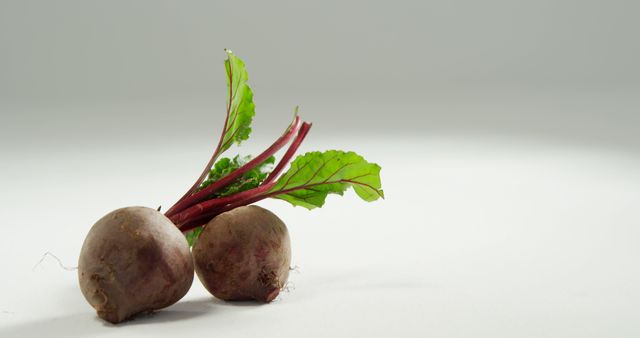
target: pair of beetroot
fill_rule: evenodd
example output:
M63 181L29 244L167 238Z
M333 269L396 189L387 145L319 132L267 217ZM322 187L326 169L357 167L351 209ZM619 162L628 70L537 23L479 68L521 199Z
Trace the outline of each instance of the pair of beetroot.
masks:
M86 238L82 248L78 269L80 288L87 301L96 309L98 316L112 323L118 323L140 313L153 311L169 306L182 298L192 285L194 270L205 287L216 297L225 300L254 300L269 302L276 298L288 278L291 255L289 235L285 224L273 213L260 207L251 205L237 208L219 215L207 224L196 241L191 252L185 237L169 219L154 209L142 207L129 207L116 210L106 215L93 226Z
M122 208L107 214L94 225L84 242L79 262L79 279L82 293L101 318L116 324L139 313L160 309L175 303L185 295L192 284L194 269L205 286L214 296L226 300L241 300L252 299L265 302L273 300L287 281L291 256L289 237L285 224L271 212L256 206L246 206L266 198L277 198L308 209L323 207L328 194L342 195L351 187L362 200L373 201L384 197L380 179L380 165L368 162L356 153L337 150L307 152L291 160L312 126L296 115L285 131L272 145L255 157L219 158L234 144L239 144L249 138L255 107L244 62L228 50L225 65L229 90L225 122L218 143L202 173L192 186L164 215L153 209L138 207ZM274 155L288 144L287 149L276 164Z

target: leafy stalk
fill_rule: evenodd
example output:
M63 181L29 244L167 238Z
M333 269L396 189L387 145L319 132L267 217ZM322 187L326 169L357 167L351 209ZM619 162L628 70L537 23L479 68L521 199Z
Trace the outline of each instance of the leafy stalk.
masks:
M204 217L213 217L209 215L215 212L216 208L221 208L231 203L244 200L255 194L257 188L236 193L236 194L219 198L211 199L190 206L178 213L168 216L179 228L183 223ZM273 180L273 175L279 173L296 151L310 130L312 124L304 122L300 127L298 133L286 152L276 167L269 175L259 188L262 191L266 192L275 184L270 182Z
M229 196L239 192L255 188L267 178L275 161L275 157L271 156L257 166L245 173L234 182L219 190L212 194L209 198L215 198ZM209 174L207 179L202 183L198 190L202 190L234 171L245 165L251 160L251 156L247 156L241 157L238 155L231 159L226 157L219 160Z
M373 201L384 197L380 179L380 166L374 163L370 163L356 153L336 150L321 152L310 152L299 156L290 163L295 154L311 128L311 124L301 120L296 111L294 119L285 131L271 146L254 158L249 157L217 158L234 143L238 144L248 139L251 132L251 124L255 111L252 92L247 84L248 76L243 61L235 56L231 51L226 50L228 56L225 62L229 92L225 123L216 148L202 173L191 188L165 213L185 234L190 245L194 243L203 227L212 217L241 206L250 204L266 198L275 198L287 201L293 205L311 209L323 206L329 194L343 195L347 189L352 188L359 197L366 201ZM272 170L275 159L273 155L287 144L290 146ZM283 175L282 172L289 163L290 167Z
M296 115L292 123L282 136L278 139L265 151L241 167L203 189L188 196L177 203L165 215L170 218L174 215L191 206L205 200L211 195L217 191L234 182L244 174L263 162L273 155L291 140L301 127L301 119Z
M227 83L229 90L225 121L224 126L217 145L209 161L201 174L191 187L185 193L172 207L168 209L165 215L170 215L174 213L177 206L190 195L195 192L204 180L219 156L224 152L235 142L239 144L243 141L248 139L251 132L251 124L255 111L255 105L253 102L253 94L247 83L248 79L248 74L245 68L244 62L229 50L225 50L228 56L224 63L227 75Z
M333 194L342 195L348 188L352 187L358 196L365 201L373 201L384 197L379 175L380 166L374 163L370 163L360 156L353 152L332 150L324 152L310 152L297 157L292 163L290 169L275 182L265 182L259 187L241 192L235 195L224 198L207 201L193 207L179 219L173 220L183 232L202 224L195 224L237 207L250 204L269 197L285 200L295 206L302 206L309 209L323 206L328 195Z
M229 99L227 107L227 116L220 141L218 147L218 154L226 151L234 142L239 145L243 141L248 139L251 132L251 124L255 111L255 105L253 102L253 94L247 83L248 79L248 74L245 67L244 62L229 50L226 50L228 57L225 61L225 67L227 74L227 79L229 90Z

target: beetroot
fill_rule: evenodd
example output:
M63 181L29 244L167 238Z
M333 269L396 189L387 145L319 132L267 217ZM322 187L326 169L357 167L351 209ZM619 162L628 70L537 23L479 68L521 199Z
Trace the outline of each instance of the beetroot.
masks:
M290 239L285 224L273 213L263 208L251 205L237 208L219 215L207 224L193 247L193 252L196 273L203 284L215 297L225 300L254 300L268 302L274 300L287 281L291 259Z
M289 237L285 224L271 212L251 204L266 198L274 198L309 209L322 207L329 194L342 195L351 187L362 200L373 201L384 197L380 179L380 165L368 162L356 153L337 150L313 151L293 158L311 128L311 123L302 121L296 109L293 120L281 136L257 156L220 157L233 145L242 143L249 138L255 107L244 63L229 50L225 66L229 91L224 124L217 145L203 171L193 184L163 215L153 209L138 207L119 209L105 216L94 225L84 242L79 263L79 280L82 293L101 318L114 323L127 319L138 313L156 310L172 304L185 295L193 280L194 264L188 246L196 242L193 252L197 274L205 286L214 296L226 300L256 300L268 303L275 298L287 281L291 256ZM277 162L274 155L288 144L286 150Z
M102 218L92 227L83 244L78 265L78 272L80 288L87 301L96 309L98 316L112 323L118 323L142 312L148 312L166 307L176 302L186 294L192 284L194 268L192 259L186 239L170 220L156 210L142 207L128 207L113 211Z

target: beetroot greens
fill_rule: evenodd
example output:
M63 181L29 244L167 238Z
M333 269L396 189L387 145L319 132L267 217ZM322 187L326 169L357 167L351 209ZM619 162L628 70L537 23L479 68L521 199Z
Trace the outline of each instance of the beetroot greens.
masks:
M384 196L380 180L380 166L374 163L370 163L356 153L334 150L322 152L308 152L291 161L311 128L311 123L302 121L296 108L294 118L283 134L270 146L254 158L244 157L245 161L240 161L237 156L233 159L219 157L235 143L239 144L248 139L251 132L251 121L256 112L251 90L247 83L248 75L243 62L230 51L226 50L228 57L225 63L229 93L224 126L217 145L203 171L192 186L165 214L182 232L192 232L188 236L191 244L200 231L200 227L219 214L267 198L275 198L284 200L295 206L302 206L309 209L323 206L328 194L343 194L349 187L353 187L357 195L365 201L373 201ZM273 169L269 171L268 164L274 164L273 155L289 143L288 148ZM282 173L283 169L290 164L289 171Z

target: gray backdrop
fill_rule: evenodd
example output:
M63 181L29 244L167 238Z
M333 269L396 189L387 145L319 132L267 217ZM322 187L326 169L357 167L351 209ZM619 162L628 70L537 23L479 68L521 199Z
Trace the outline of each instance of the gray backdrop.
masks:
M3 148L83 145L95 143L139 142L168 143L167 133L179 138L214 139L223 117L225 86L222 48L230 48L246 61L257 102L256 135L270 138L285 126L295 105L300 104L305 118L322 126L322 135L362 133L374 133L386 138L401 132L424 136L436 133L506 133L636 149L640 143L637 135L640 79L639 3L635 1L579 1L557 0L527 1L239 1L63 1L1 0L0 5L0 139Z

